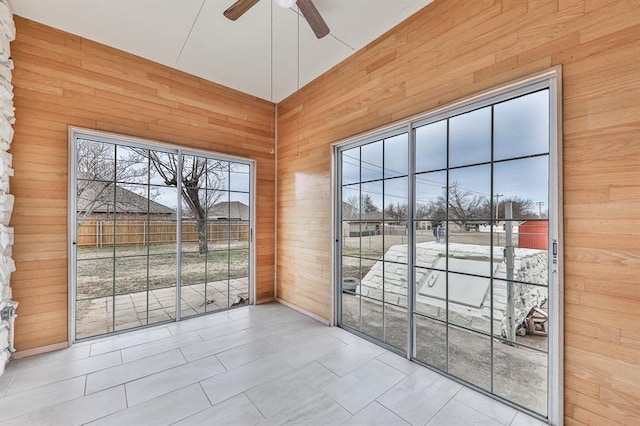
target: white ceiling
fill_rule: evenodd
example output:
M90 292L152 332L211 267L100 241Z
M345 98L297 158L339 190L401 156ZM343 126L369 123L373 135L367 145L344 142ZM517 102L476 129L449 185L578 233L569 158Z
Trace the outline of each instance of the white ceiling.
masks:
M317 77L434 0L313 0L331 30L331 34L320 40L316 39L306 22L294 9L282 9L272 0L262 0L235 22L226 19L222 12L236 0L9 0L15 14L148 59L261 98L278 102ZM300 57L298 63L298 25L299 23Z

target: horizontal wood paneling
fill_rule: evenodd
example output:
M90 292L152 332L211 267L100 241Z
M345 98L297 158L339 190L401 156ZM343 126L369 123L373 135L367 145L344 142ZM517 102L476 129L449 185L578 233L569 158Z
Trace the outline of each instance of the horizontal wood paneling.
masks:
M433 108L556 65L563 65L565 278L566 388L565 408L567 424L637 424L640 420L640 332L640 248L638 212L640 203L640 3L631 1L583 0L479 0L475 1L438 0L278 105L278 208L277 297L327 319L330 315L330 143Z
M17 40L11 45L15 68L13 75L16 113L15 136L11 149L14 159L15 176L11 179L11 189L16 198L12 222L15 229L14 257L17 269L12 276L12 286L15 298L20 303L16 325L16 348L21 351L67 341L67 302L68 126L84 127L251 158L257 160L257 299L261 301L273 299L275 186L275 160L270 151L274 144L274 105L270 103L99 44L17 17Z

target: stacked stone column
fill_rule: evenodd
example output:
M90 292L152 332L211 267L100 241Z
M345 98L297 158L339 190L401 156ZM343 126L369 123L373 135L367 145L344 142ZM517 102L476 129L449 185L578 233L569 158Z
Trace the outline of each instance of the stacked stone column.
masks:
M8 0L0 0L0 314L0 376L2 374L11 354L15 349L13 345L13 331L16 314L17 302L11 300L12 296L10 281L11 273L16 269L12 258L13 230L9 225L14 199L10 192L9 179L13 175L12 162L12 156L8 152L13 136L13 130L12 125L15 121L13 102L12 72L13 66L10 53L10 42L15 39L15 27L13 17Z

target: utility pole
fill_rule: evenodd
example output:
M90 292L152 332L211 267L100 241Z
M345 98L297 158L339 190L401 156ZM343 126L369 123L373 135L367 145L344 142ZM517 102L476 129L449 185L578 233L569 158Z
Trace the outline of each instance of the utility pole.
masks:
M504 194L500 194L496 193L495 195L496 199L496 211L495 218L497 221L499 214L499 197L502 197L503 195Z
M495 196L496 200L496 204L495 221L493 225L492 223L492 232L496 233L497 241L496 245L499 245L500 243L499 233L497 231L497 226L499 214L499 197L503 196L503 194L500 194L496 193Z
M511 342L515 342L516 338L515 310L514 285L513 281L514 273L514 263L515 255L512 237L512 222L511 220L513 216L512 209L512 202L508 201L505 204L506 238L504 254L506 266L507 290L507 339Z
M544 206L544 202L543 201L539 201L535 203L538 205L539 211L539 218L542 218L542 212L541 214L542 209L541 211L543 204Z

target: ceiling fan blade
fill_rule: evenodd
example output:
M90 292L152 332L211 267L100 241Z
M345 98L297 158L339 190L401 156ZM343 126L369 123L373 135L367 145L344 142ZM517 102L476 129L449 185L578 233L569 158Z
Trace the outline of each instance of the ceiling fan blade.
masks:
M237 0L234 4L224 11L224 16L231 20L235 21L239 18L258 2L260 0Z
M311 0L298 0L297 3L300 11L308 23L318 39L320 39L329 34L330 30L326 23L315 6Z

